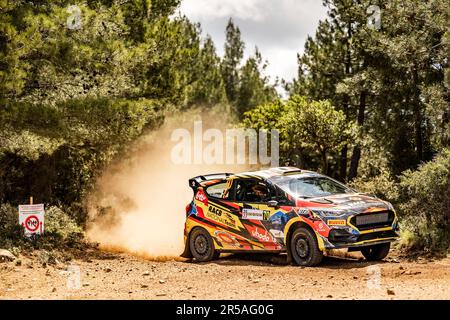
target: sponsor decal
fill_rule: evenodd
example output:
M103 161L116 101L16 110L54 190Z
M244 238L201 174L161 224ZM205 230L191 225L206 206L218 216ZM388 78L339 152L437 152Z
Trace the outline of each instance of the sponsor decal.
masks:
M357 201L353 202L346 203L344 204L348 207L353 207L364 206L368 204L368 201Z
M270 235L265 231L267 230L258 230L257 226L252 232L252 236L256 238L261 241L265 242L269 242L273 240L271 238Z
M297 213L299 214L297 215L301 215L305 216L309 215L309 210L307 209L299 209Z
M188 213L188 215L197 215L198 211L197 213L197 208L195 204L193 202L190 207L190 209Z
M256 226L252 226L245 224L244 224L247 229L250 233L252 237L256 238L259 242L275 242L275 241L272 236L264 227L260 226L261 227Z
M329 226L344 226L346 225L346 221L344 220L338 220L332 219L334 220L328 220L327 223Z
M287 215L280 211L278 211L270 216L268 229L269 229L271 234L275 237L280 238L280 237L284 237L284 228L288 220L288 219Z
M224 243L233 247L242 247L238 240L232 235L226 232L220 230L216 230L214 233L215 236L220 245L223 247L223 244L221 243Z
M198 190L195 196L195 199L205 204L206 205L208 204L208 200L206 195L202 190Z
M262 210L254 209L248 209L244 208L242 211L242 217L243 219L252 220L263 220L264 218L264 214Z
M329 230L328 226L322 221L315 221L314 224L316 228L316 229L319 233L323 233Z
M231 228L238 229L236 225L236 221L232 216L231 214L220 208L212 205L209 205L208 210L206 213L206 217L224 225Z
M269 231L274 237L279 238L284 238L284 233L282 231L274 229L270 229Z

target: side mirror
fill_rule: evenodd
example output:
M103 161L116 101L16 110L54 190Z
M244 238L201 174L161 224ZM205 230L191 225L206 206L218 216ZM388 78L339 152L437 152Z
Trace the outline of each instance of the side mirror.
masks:
M268 200L268 206L271 207L278 207L278 201L274 200L270 200L269 202Z

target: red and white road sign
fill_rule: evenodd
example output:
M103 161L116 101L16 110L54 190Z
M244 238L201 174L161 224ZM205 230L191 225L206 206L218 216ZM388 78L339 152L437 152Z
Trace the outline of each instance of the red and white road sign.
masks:
M24 231L26 236L30 236L33 234L44 234L44 224L45 212L43 204L34 204L32 205L19 205L19 223L24 227Z

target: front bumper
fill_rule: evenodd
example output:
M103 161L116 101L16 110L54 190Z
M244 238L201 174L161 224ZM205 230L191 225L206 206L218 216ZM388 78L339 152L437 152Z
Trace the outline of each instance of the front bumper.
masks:
M328 234L322 234L323 244L324 249L357 248L382 243L391 242L397 240L399 236L398 220L395 211L391 210L383 210L383 211L355 213L337 217L320 217L323 222L330 228ZM358 217L363 217L363 219L358 219ZM384 217L380 216L381 213Z
M325 247L335 249L353 247L362 247L375 244L395 241L400 235L391 228L385 228L385 230L374 231L369 233L359 234L355 234L348 231L344 229L332 229L329 234L328 239L328 245Z

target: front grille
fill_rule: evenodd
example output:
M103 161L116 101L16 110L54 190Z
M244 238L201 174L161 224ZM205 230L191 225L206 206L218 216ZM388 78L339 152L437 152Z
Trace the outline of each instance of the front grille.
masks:
M360 230L364 230L388 226L392 225L394 219L394 215L392 211L380 211L382 212L370 213L366 213L357 215L351 218L350 222L354 225Z

